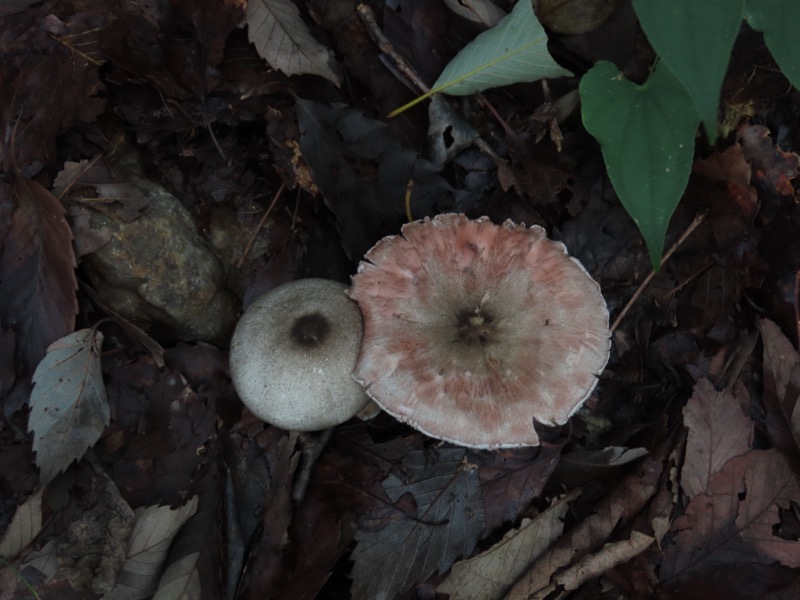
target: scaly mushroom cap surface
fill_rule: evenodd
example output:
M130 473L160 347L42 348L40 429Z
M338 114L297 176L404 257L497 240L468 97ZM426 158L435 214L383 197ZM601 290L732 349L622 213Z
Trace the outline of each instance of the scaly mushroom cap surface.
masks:
M401 235L381 239L366 255L347 293L360 305L364 321L364 339L353 376L385 411L431 436L473 448L499 448L540 444L533 421L549 425L563 425L591 393L611 351L607 308L599 287L577 260L569 257L563 244L548 239L540 226L527 227L507 221L499 227L484 217L473 221L462 215L445 214L404 225Z
M344 294L346 286L338 282L321 279L302 279L280 286L261 296L248 307L237 325L231 342L230 366L233 383L243 403L259 418L284 429L300 431L312 431L334 426L351 418L370 402L364 390L351 376L358 354L363 332L361 315L357 305Z

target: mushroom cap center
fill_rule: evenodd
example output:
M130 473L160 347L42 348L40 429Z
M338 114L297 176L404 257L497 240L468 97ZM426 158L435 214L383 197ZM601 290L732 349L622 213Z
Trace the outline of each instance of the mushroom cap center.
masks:
M479 307L471 311L467 309L457 313L456 320L456 334L453 344L482 347L497 343L497 328L493 314L484 308Z
M297 318L292 325L290 331L290 338L293 343L305 348L312 348L324 345L330 335L331 329L331 324L325 316L318 312L304 315Z

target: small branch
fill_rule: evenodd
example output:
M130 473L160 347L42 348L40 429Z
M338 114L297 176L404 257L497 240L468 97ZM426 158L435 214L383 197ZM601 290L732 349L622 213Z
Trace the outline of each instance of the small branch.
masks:
M374 13L371 7L363 3L358 5L357 10L359 16L367 30L368 33L381 51L386 54L398 70L408 79L422 92L426 93L430 89L419 76L413 67L399 54L385 35L376 21Z
M652 280L656 274L656 270L652 270L640 285L615 320L610 329L612 334L616 331L622 321L644 290ZM663 267L672 255L701 223L705 217L705 213L699 213L679 238L662 258L659 265L659 269Z
M285 187L283 181L275 194L269 206L248 241L236 265L238 269L241 269L253 245L258 234L265 224L266 220L273 210Z

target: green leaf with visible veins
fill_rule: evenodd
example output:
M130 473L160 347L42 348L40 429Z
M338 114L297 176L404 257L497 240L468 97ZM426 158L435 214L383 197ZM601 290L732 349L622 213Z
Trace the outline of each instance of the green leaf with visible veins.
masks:
M429 92L392 112L389 116L395 116L434 94L440 92L453 95L467 95L487 89L523 82L530 82L545 78L553 78L573 75L555 62L547 49L548 36L534 14L530 0L520 0L509 15L505 17L494 27L482 33L460 51L445 68Z
M743 18L744 0L633 0L633 5L642 27L651 45L688 93L701 117L710 140L716 140L720 91L733 46Z
M626 79L613 64L600 60L582 79L579 87L582 104L582 116L585 127L600 143L609 178L620 200L643 234L649 250L653 267L658 269L668 223L686 187L692 164L695 134L699 120L691 99L663 62L659 64L644 85L639 86Z

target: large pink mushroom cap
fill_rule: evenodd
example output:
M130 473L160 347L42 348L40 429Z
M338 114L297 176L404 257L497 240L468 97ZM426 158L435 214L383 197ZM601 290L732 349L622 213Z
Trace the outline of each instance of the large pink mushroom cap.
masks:
M484 217L474 221L458 214L446 214L404 225L401 235L381 239L366 255L347 293L359 303L364 319L364 338L353 376L387 413L433 437L476 448L500 448L540 444L533 424L563 425L592 392L611 350L607 308L599 287L576 259L569 257L563 244L547 239L545 230L537 225L530 228L507 221L499 227Z

